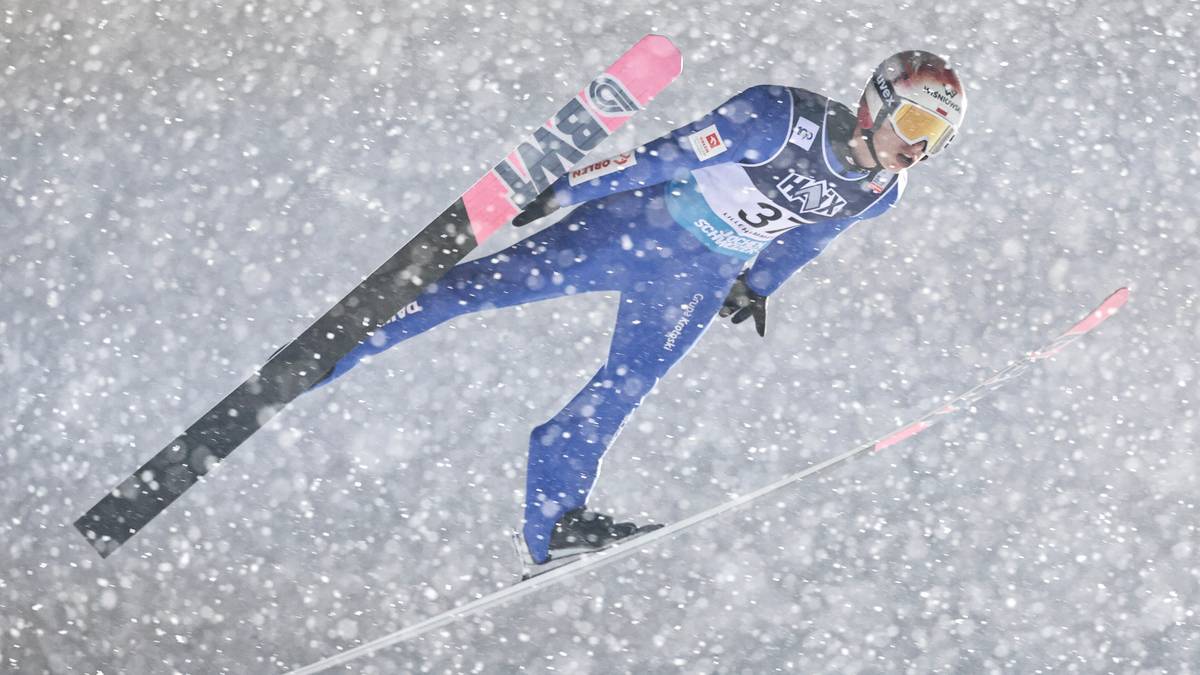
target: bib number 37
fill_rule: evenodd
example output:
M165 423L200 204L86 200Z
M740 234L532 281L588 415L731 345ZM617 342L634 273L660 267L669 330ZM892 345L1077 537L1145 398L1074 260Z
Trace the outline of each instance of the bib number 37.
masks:
M749 227L760 230L775 223L781 219L788 224L781 227L763 230L763 234L774 235L805 223L794 215L785 212L777 206L769 202L761 201L757 203L757 210L752 214L743 209L738 211L738 218Z

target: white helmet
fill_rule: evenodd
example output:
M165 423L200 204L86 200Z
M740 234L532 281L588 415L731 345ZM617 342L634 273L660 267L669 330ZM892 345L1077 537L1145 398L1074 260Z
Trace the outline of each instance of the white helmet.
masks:
M965 90L956 73L941 57L925 51L913 50L898 53L884 60L875 71L864 90L859 102L858 123L865 130L870 149L874 155L873 135L887 119L901 138L909 143L926 142L925 154L931 156L940 152L952 141L961 126L967 106Z

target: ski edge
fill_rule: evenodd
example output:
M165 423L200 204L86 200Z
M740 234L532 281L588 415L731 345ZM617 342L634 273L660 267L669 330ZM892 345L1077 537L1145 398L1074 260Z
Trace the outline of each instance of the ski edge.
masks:
M760 499L811 476L869 452L890 447L931 427L948 413L963 409L959 407L947 408L965 400L975 392L982 392L970 402L976 401L1027 369L1031 365L1057 353L1067 345L1091 331L1116 313L1129 299L1129 290L1123 286L1108 296L1098 307L1044 348L1030 353L1022 359L1001 370L947 404L875 441L866 443L785 477L774 483L716 505L689 517L648 533L624 545L619 544L500 590L478 596L472 601L380 638L289 672L289 675L305 675L322 671L405 641L518 598L572 576L597 569L645 550L661 540ZM928 418L933 420L917 428L917 424ZM948 411L935 417L942 410Z
M139 532L295 398L300 392L291 392L264 406L258 406L252 417L241 416L236 429L237 438L225 449L211 453L205 442L205 432L195 430L215 418L226 421L239 417L228 413L240 411L230 401L238 401L267 381L263 372L279 360L286 361L300 353L311 359L304 337L325 332L319 329L344 303L372 290L365 286L390 269L394 261L418 255L414 243L435 252L432 258L458 261L519 211L509 198L490 198L480 184L499 174L528 139L524 139L503 159L378 269L290 343L277 350L257 374L238 386L185 431L107 493L72 524L85 540L103 559L108 557ZM623 75L638 105L620 110L603 121L609 133L595 137L598 145L677 78L682 71L682 54L668 37L651 33L640 38L542 126L550 125L565 117L573 104L597 106L590 98L595 90L610 91L603 86L615 75ZM452 266L453 262L440 268L425 267L400 293L393 293L394 310L379 313L384 320L413 299L424 286L434 282ZM426 246L421 241L444 234L455 240L452 246L435 241ZM308 379L300 382L302 391L314 384L319 374L314 371ZM484 210L471 215L472 204ZM565 174L570 168L564 164L558 175Z

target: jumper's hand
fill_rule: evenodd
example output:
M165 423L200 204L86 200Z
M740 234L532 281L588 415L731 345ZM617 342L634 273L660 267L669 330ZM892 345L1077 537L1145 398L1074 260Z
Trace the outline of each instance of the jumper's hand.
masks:
M754 318L756 331L761 336L765 338L767 296L760 295L749 287L745 282L745 272L738 278L724 301L723 306L719 313L721 318L732 316L731 323L738 324L751 317Z
M512 224L515 227L522 227L551 213L557 210L559 207L552 190L548 189L540 194L526 205L522 211L513 219Z

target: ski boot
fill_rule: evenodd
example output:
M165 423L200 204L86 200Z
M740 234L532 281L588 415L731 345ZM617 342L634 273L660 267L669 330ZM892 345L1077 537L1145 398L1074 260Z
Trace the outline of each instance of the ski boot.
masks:
M549 543L549 558L541 563L535 562L521 534L514 532L513 539L523 567L522 581L577 560L585 554L602 550L624 541L663 527L659 524L638 525L631 522L615 523L610 516L587 510L582 507L564 514L556 524Z

